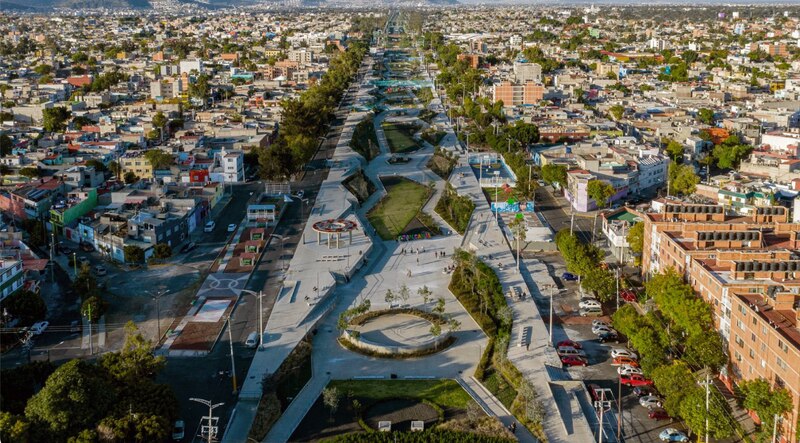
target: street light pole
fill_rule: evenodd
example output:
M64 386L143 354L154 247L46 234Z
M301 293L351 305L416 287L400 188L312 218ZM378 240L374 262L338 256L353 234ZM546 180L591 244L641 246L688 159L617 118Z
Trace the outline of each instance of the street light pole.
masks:
M231 318L233 317L229 315L228 320L229 343L230 345L230 353L232 369L232 373L233 393L236 394L237 392L236 371L235 368L235 362L233 348L232 325Z
M225 404L222 402L216 404L212 404L210 400L208 400L197 398L190 398L190 401L194 401L202 404L208 406L209 410L208 421L208 431L207 442L211 443L215 437L215 433L212 433L212 418L213 410L218 407Z
M263 306L262 302L264 294L260 289L257 293L251 290L243 289L242 292L248 293L252 295L258 299L259 303L259 349L263 349L263 336L264 332L263 323Z
M160 298L168 293L169 291L163 289L159 291L147 291L156 302L157 312L157 326L156 347L161 340L160 317Z

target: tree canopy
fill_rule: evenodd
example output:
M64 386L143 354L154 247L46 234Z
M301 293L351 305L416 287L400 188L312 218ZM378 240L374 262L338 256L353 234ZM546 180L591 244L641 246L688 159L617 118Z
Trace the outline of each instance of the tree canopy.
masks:
M587 196L594 200L598 208L603 208L608 205L608 201L615 193L614 187L610 184L601 180L591 180L587 186Z
M668 172L669 176L669 188L670 194L675 195L679 194L688 195L692 194L696 191L696 187L700 180L699 176L695 173L693 165L682 165L675 163L670 163Z
M542 179L546 182L551 184L558 183L561 187L565 187L567 183L567 169L566 165L558 164L548 163L541 168Z

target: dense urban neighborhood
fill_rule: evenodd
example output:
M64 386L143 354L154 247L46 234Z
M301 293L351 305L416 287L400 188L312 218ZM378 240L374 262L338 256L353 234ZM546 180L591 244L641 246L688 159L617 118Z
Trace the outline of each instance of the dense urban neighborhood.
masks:
M800 6L788 4L466 5L451 2L243 1L50 0L0 5L0 442L553 442L800 442Z

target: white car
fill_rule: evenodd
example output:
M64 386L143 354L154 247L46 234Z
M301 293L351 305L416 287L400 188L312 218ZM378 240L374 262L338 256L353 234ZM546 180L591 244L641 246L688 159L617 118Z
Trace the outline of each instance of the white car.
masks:
M204 227L204 232L208 232L206 233L213 232L213 231L215 227L215 223L214 221L210 221L206 223Z
M236 231L237 226L235 225L237 224L229 224L227 228L227 232L232 232Z
M618 367L617 371L619 375L630 375L634 374L643 375L642 369L628 365L624 365L619 367Z
M620 348L614 348L616 349L612 349L611 354L612 359L615 358L621 357L625 357L633 359L638 359L638 356L634 353L626 349Z
M592 329L592 333L596 335L600 335L601 333L605 333L613 331L614 329L609 326L605 325L599 325L595 327L593 325Z
M173 441L183 441L185 434L185 424L183 420L177 420L174 424L172 435Z
M579 308L582 309L598 308L602 308L602 306L599 301L598 301L594 299L588 299L581 301L579 304Z
M659 397L650 395L639 398L639 404L644 407L648 408L661 407L661 400Z
M593 320L592 323L591 322L593 328L601 326L606 326L604 327L610 328L611 326L610 324L604 321L600 320Z
M49 325L49 321L40 321L42 322L38 322L31 326L30 330L33 335L39 335L45 331Z

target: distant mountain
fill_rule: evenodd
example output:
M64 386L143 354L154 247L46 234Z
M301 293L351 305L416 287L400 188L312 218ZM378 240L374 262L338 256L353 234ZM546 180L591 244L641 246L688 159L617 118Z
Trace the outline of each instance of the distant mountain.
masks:
M50 9L55 8L86 9L96 9L100 8L113 9L128 9L151 8L150 0L27 0L4 0L0 2L0 10L12 10L32 12L45 12Z

